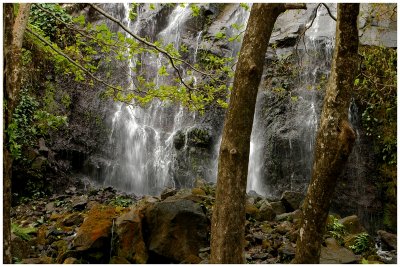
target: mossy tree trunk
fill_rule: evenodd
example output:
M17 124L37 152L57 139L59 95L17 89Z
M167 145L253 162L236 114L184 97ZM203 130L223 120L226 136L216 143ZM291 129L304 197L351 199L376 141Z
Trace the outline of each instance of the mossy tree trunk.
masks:
M251 134L257 93L263 70L268 43L277 17L287 9L305 8L305 5L295 4L253 4L242 45L234 78L234 83L225 121L219 155L218 176L215 204L213 210L211 233L211 263L244 263L245 199Z
M359 4L338 4L338 15L336 29L336 40L330 77L327 86L316 142L313 171L307 194L302 207L303 215L296 248L296 255L293 263L319 263L322 238L324 233L331 200L337 180L343 168L352 149L356 136L348 121L348 113L354 81L357 74L358 62L358 39L357 18L359 11Z
M14 18L14 4L3 4L4 32L4 69L3 92L4 93L3 126L4 131L3 138L3 263L12 263L11 248L11 220L10 216L11 202L11 187L12 167L13 159L7 145L9 139L6 130L12 119L12 115L18 102L21 83L21 52L23 37L29 17L29 13L31 4L19 4L18 14Z

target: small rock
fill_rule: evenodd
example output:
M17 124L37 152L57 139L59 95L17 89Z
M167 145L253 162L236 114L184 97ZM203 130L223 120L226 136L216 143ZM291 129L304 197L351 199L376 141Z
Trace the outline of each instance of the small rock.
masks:
M249 198L253 198L256 202L260 201L262 198L261 194L260 196L256 191L252 190L250 190L247 194L247 195Z
M192 190L192 194L195 195L205 196L206 194L204 190L200 188L193 188Z
M36 170L40 170L42 167L47 161L47 159L45 157L41 156L36 158L35 159L32 164L31 167L32 169Z
M110 261L109 263L112 264L131 264L128 260L123 257L115 256L113 256Z
M76 258L70 257L68 258L66 258L63 263L64 264L78 264L79 262Z
M84 218L82 214L80 213L74 213L65 217L62 222L64 226L80 226L84 220Z
M383 230L378 230L377 233L382 241L390 248L388 249L393 249L397 250L397 235L395 234L390 233Z
M278 233L284 235L288 232L292 230L292 224L288 221L284 221L275 228Z
M252 255L252 259L260 259L262 260L267 258L268 257L268 253L257 253Z
M45 256L43 257L37 258L33 258L23 259L21 263L26 264L52 264L52 258Z
M200 247L199 252L209 252L210 251L210 247L203 247L205 248L201 248Z
M295 211L287 213L284 213L276 216L276 220L278 221L289 220L287 221L292 221L299 220L300 219L302 214L301 210L295 210Z
M293 259L295 255L295 248L292 244L291 242L287 242L289 243L284 243L278 250L278 252L283 260L285 260L285 261Z
M88 203L88 197L87 195L84 195L80 196L76 196L72 197L71 201L72 203L72 208L75 210L81 211L85 209Z
M163 190L161 194L161 200L164 200L169 197L175 195L178 191L177 189L171 188L167 188Z
M38 148L39 153L40 153L45 156L47 157L49 152L49 148L45 145L45 140L42 138L40 138L39 141L39 150Z

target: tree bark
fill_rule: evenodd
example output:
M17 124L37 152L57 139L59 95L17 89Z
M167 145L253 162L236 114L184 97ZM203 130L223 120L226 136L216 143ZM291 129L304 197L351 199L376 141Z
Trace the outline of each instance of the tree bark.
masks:
M239 57L234 79L233 88L223 130L222 140L219 155L218 175L215 204L213 210L211 233L211 263L244 263L245 200L250 144L250 137L252 128L257 92L263 70L264 59L275 21L281 12L285 11L284 4L253 4Z
M29 17L29 13L31 4L19 4L18 15L14 18L14 4L4 4L3 14L4 22L4 59L4 82L3 87L5 108L3 115L4 116L3 125L4 132L3 139L3 226L3 263L12 263L11 248L11 220L10 216L11 204L11 188L12 166L13 160L10 152L7 146L8 142L8 135L6 131L12 119L12 115L17 104L21 85L21 52L23 37Z
M303 214L296 249L296 255L293 263L307 264L312 263L319 263L322 238L324 233L331 200L337 180L348 158L355 140L355 134L348 121L348 110L350 103L352 90L358 66L358 39L357 18L359 11L359 4L338 4L338 15L336 29L336 41L331 72L327 87L316 143L312 178L309 185L302 209Z

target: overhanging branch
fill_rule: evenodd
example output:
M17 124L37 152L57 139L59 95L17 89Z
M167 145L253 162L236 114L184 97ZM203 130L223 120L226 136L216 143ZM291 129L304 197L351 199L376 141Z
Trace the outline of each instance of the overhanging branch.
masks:
M101 83L114 90L114 92L118 92L123 91L119 88L113 85L108 83L101 79L97 77L87 69L81 65L64 53L58 49L54 47L51 43L41 36L29 28L26 28L26 31L37 38L42 42L48 46L54 51L58 54L62 56L66 59L72 64L79 69L85 73L93 79L98 82ZM130 91L140 94L140 92L133 90Z
M204 71L199 70L184 60L179 58L174 57L165 50L161 48L141 37L135 34L120 21L106 12L104 10L93 4L89 4L91 7L104 16L120 26L122 29L135 39L142 43L154 49L159 52L166 57L167 57L171 64L171 65L175 70L176 71L181 82L185 87L191 91L195 89L184 82L183 78L180 71L175 64L175 60L183 63L189 67L191 69L203 75L208 76L214 79L211 74L203 72Z

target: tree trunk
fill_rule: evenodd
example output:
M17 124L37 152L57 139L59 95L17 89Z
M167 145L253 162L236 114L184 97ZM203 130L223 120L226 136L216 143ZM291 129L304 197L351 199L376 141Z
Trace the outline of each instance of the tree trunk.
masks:
M351 151L355 138L355 134L348 121L348 112L354 80L357 73L358 63L358 39L357 18L359 10L359 4L338 4L338 15L336 29L336 41L331 72L326 91L316 142L313 170L312 176L304 203L302 208L303 214L296 250L296 255L293 263L319 263L322 238L324 233L331 200L337 180L344 166Z
M234 79L233 88L223 130L222 140L219 154L218 177L216 193L216 199L213 211L211 231L211 263L244 263L244 238L245 216L245 198L250 145L250 137L252 128L257 92L263 70L264 58L275 21L281 12L285 11L284 4L253 4L239 57Z
M21 51L23 39L23 35L28 21L30 8L31 4L19 4L17 17L14 19L14 4L4 4L3 8L4 28L4 82L3 86L5 108L4 113L3 127L4 131L3 140L3 223L3 263L12 263L11 248L11 220L10 216L11 202L11 188L12 166L13 160L10 152L7 147L8 141L8 135L6 131L11 121L14 110L18 102L21 83Z

